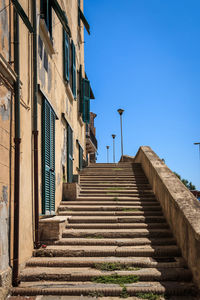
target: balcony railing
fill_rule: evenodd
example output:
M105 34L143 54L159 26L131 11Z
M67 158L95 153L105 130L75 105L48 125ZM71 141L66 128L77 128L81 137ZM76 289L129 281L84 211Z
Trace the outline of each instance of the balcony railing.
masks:
M86 137L90 139L97 150L98 145L97 140L91 129L87 126L86 129Z

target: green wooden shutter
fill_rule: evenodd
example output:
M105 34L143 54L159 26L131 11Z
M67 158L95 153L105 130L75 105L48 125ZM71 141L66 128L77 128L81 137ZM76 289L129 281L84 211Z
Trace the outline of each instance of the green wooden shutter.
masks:
M71 128L68 123L67 130L67 180L70 184L73 180L73 132Z
M55 212L55 115L50 105L46 99L44 99L42 109L42 184L42 214L51 214Z
M69 41L68 36L65 30L63 28L63 65L64 79L67 81L69 81Z
M81 146L79 144L79 170L82 170L83 166L83 150Z
M80 65L79 74L79 112L82 113L83 111L83 103L82 88L82 65Z
M75 100L76 98L76 53L75 46L72 40L72 46L71 44L72 50L72 90Z
M90 84L89 80L86 79L82 79L82 97L83 101L82 108L82 117L84 122L88 124L90 121Z

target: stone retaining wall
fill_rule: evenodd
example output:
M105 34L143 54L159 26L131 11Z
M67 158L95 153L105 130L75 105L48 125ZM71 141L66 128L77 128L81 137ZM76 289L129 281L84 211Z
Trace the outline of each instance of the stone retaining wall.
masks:
M177 243L181 250L183 256L193 274L193 278L198 287L200 288L200 203L176 176L152 150L149 146L144 146L140 147L134 161L136 163L141 163L144 171L161 206L168 223L177 241Z

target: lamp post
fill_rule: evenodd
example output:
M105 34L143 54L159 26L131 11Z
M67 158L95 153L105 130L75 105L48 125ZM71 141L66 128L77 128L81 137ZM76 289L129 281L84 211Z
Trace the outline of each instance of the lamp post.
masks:
M122 163L123 161L123 139L122 124L122 115L124 111L123 109L119 109L117 110L120 116L120 120L121 130L121 149Z
M109 163L109 146L106 146L107 150L107 163Z
M198 143L194 143L194 145L198 145L199 147L199 159L200 157L200 142L196 142Z
M115 163L115 139L116 135L114 134L112 134L113 142L113 163Z

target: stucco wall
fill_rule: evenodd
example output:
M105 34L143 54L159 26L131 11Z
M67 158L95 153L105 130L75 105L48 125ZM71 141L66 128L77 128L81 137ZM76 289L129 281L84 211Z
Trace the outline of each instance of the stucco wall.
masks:
M199 202L177 177L152 150L150 147L145 146L140 148L135 158L135 163L141 163L144 171L154 192L162 207L165 216L177 241L177 243L181 250L183 256L192 272L195 283L196 283L200 289L200 204Z
M10 220L10 197L11 175L10 157L11 153L10 143L11 125L11 109L12 97L10 88L7 85L3 77L0 77L0 145L0 287L2 286L3 288L11 284L11 274L9 257L10 257L9 253L10 247L9 248ZM9 14L9 9L8 5L9 1L5 0L0 0L0 8L1 12L0 17L0 53L7 62L9 58ZM3 290L0 288L0 297Z

